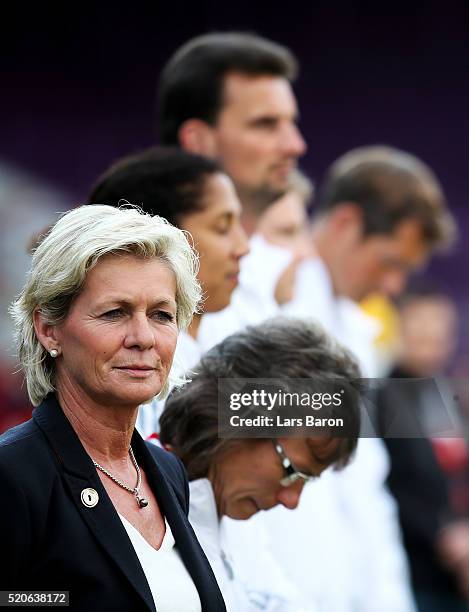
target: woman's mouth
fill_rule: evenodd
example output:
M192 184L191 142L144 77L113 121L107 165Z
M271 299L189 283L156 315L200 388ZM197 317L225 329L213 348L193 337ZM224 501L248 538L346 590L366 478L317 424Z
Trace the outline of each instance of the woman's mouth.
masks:
M147 378L151 376L156 369L156 368L150 366L138 365L130 364L132 365L121 366L114 368L137 378Z

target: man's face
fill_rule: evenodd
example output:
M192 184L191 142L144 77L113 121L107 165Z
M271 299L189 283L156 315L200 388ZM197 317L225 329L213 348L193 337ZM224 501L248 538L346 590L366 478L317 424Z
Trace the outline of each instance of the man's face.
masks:
M216 157L220 160L226 172L233 180L243 203L248 203L261 210L286 191L291 171L296 167L297 159L306 151L306 146L297 126L297 106L290 84L285 78L272 76L254 76L238 73L232 73L225 76L222 108L218 116L216 124L212 129Z
M407 219L398 224L393 233L387 235L379 234L371 235L364 238L359 234L345 236L334 260L332 274L336 293L343 295L357 301L362 299L372 292L379 292L391 297L399 295L404 289L409 275L423 266L429 254L429 248L423 238L420 223L413 219Z

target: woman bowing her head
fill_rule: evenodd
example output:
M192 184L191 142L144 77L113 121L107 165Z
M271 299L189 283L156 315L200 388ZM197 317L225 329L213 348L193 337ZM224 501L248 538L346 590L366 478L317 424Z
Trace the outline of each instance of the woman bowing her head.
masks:
M197 258L182 232L159 217L151 217L134 208L116 208L98 205L78 207L62 216L38 246L25 287L11 309L17 328L20 361L24 370L30 399L36 407L32 419L0 437L0 483L9 502L0 507L3 550L11 562L1 578L3 589L69 591L71 609L187 611L225 610L213 573L187 521L188 495L186 475L178 459L156 447L145 443L134 429L138 406L167 390L178 331L187 327L202 295L197 279Z

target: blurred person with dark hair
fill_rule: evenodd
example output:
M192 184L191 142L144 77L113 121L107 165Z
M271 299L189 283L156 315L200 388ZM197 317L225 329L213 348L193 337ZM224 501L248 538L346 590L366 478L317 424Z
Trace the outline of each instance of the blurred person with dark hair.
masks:
M178 145L189 151L218 159L234 182L243 206L243 218L247 231L253 232L258 215L287 190L289 177L298 159L305 151L306 147L296 124L298 112L291 84L295 80L298 70L297 61L290 50L274 42L253 34L240 32L209 33L192 39L176 51L164 68L159 83L159 131L162 144Z
M446 291L434 283L420 281L413 284L397 301L399 316L400 345L398 357L398 364L394 371L399 373L393 377L400 377L400 374L416 377L430 377L446 373L456 351L458 334L458 314L455 304Z
M176 50L163 69L158 86L158 131L163 144L177 145L185 150L218 160L233 181L242 205L242 222L250 238L251 253L241 261L240 285L233 294L230 307L218 313L202 317L199 340L205 349L246 325L258 323L279 312L275 292L280 275L291 262L292 256L287 249L269 243L258 230L259 219L272 204L287 192L299 158L307 149L298 127L298 110L292 86L298 75L298 63L291 49L252 33L242 32L216 32L192 38Z
M154 147L118 160L95 183L87 201L117 206L122 199L137 205L148 214L160 216L191 235L200 257L200 267L198 275L204 291L203 312L218 311L229 304L232 291L238 285L239 259L248 252L246 236L240 225L241 207L230 179L216 162L205 157L189 153L177 148ZM192 337L196 336L201 313L192 320L189 331Z
M187 331L179 334L174 363L182 375L196 364L202 353L197 341L197 334L202 312L215 312L228 305L233 291L238 284L239 260L248 250L247 238L240 224L241 207L231 181L215 161L174 148L161 148L155 147L127 157L116 162L100 177L87 200L117 206L122 199L138 204L145 212L166 218L169 222L190 233L200 259L198 275L204 294L202 311L195 314ZM158 401L140 408L138 426L143 435L150 435L158 430L158 418L165 403Z
M255 552L257 561L263 568L269 587L266 592L260 584L243 590L243 568L227 567L229 551L225 551L219 521L224 515L238 520L245 520L261 510L267 510L279 504L291 510L297 506L305 482L317 478L329 465L339 469L347 464L356 446L359 429L359 390L334 411L334 415L347 422L347 437L338 438L327 428L314 437L289 437L274 439L257 438L245 439L220 437L219 418L219 379L272 379L289 391L297 391L296 380L308 380L310 390L332 379L340 384L354 385L359 375L359 369L351 355L309 320L273 319L230 336L207 352L195 368L191 382L171 393L161 420L160 440L182 460L189 474L191 496L190 521L209 559L225 599L227 610L234 612L260 608L248 601L264 601L262 609L299 611L300 602L280 602L278 575L269 563L267 550L260 546ZM242 417L259 415L259 408L252 406ZM315 609L311 601L306 609Z
M220 32L195 37L180 47L169 60L162 73L159 84L159 130L162 143L177 144L183 149L218 160L233 181L241 201L243 226L250 237L251 252L241 263L240 283L233 295L230 307L219 313L202 318L200 340L206 349L244 325L258 323L278 313L275 289L281 273L291 261L293 255L287 250L269 243L257 230L258 219L272 203L286 193L298 159L307 149L297 125L298 111L292 87L298 72L298 63L292 52L284 46L251 33L241 32Z
M398 361L390 376L389 384L380 390L377 401L379 429L390 455L391 467L388 482L391 491L397 500L404 541L409 558L413 585L419 612L461 612L469 610L469 521L463 516L458 516L451 504L451 483L438 460L441 450L452 452L452 456L460 455L464 466L468 456L465 441L460 438L436 439L438 425L451 405L444 398L453 394L442 379L454 354L457 338L458 317L455 305L447 294L437 286L429 283L420 283L415 285L399 299L400 345ZM458 414L451 414L453 421L458 419Z

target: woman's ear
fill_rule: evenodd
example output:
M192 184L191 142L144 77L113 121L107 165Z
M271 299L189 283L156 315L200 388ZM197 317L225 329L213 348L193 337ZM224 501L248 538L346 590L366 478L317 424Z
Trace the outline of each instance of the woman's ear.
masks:
M33 322L36 335L42 345L49 353L54 350L57 351L56 357L60 350L59 341L57 335L57 325L52 325L46 321L39 307L34 310L33 317Z

